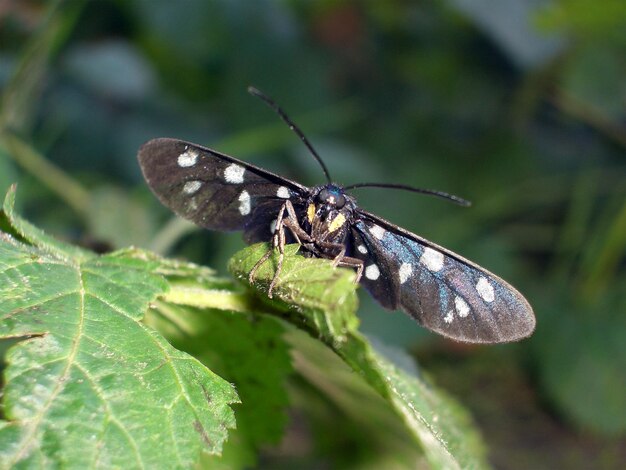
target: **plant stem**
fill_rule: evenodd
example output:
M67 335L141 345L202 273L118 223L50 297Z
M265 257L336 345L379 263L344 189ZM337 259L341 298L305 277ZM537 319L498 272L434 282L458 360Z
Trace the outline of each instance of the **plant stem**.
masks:
M199 308L210 308L243 312L249 312L256 309L251 306L249 295L242 293L236 293L225 290L219 290L205 289L193 287L174 286L162 297L163 301L180 305L184 305Z
M50 162L42 155L31 146L17 136L7 132L2 132L0 135L0 145L4 145L8 152L7 152L17 163L47 186L50 190L54 192L79 214L84 215L87 213L89 200L89 193L86 189L67 174Z

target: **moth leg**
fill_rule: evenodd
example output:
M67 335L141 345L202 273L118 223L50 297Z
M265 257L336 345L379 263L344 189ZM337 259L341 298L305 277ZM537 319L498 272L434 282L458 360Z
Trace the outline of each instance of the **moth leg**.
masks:
M273 249L277 248L279 244L278 234L281 229L282 231L282 222L285 210L286 203L282 205L277 217L275 230L272 238L272 242L273 248L267 251L255 264L251 270L249 274L248 280L251 285L254 281L257 270L268 260L271 255ZM271 299L271 291L269 296Z
M275 273L268 290L268 297L272 299L272 292L281 272L284 258L284 247L286 242L285 233L285 227L287 227L291 232L299 245L302 244L301 239L308 242L312 241L312 239L301 227L298 221L296 213L291 202L288 199L282 207L287 210L287 217L284 217L284 211L281 211L277 220L275 236L277 240L275 246L279 251L279 255L277 267Z
M272 250L270 249L257 261L251 270L249 274L248 280L251 285L253 283L256 276L256 272L260 266L266 262L269 258L271 256Z
M283 226L288 228L296 240L299 245L303 245L302 241L309 243L313 243L313 238L307 233L303 230L297 221L293 222L290 218L286 218L283 222Z
M273 298L272 292L281 272L284 258L284 247L286 243L285 226L290 230L299 245L301 245L303 240L310 243L313 239L300 227L295 210L291 202L287 200L281 207L276 220L276 225L272 241L273 249L278 249L279 253L278 261L275 273L268 289L268 297ZM256 272L260 266L268 260L273 250L268 250L261 259L260 258L250 272L249 277L249 283L253 282ZM287 211L287 216L284 215Z
M282 219L282 225L288 227L299 245L303 245L301 239L308 243L313 242L313 238L306 232L302 229L298 221L297 215L291 201L287 200L284 205L288 213L288 217Z
M280 228L278 228L279 224L277 222L276 237L275 248L278 248L279 254L277 266L273 277L270 283L268 290L268 297L271 298L273 297L273 289L279 277L282 268L284 257L285 235L285 231L281 219Z
M329 249L335 248L339 249L339 253L333 258L332 265L334 267L348 267L357 269L356 273L355 284L358 284L362 276L364 268L364 264L362 260L356 258L345 256L346 249L345 245L330 243L323 243L321 244L324 248Z
M335 257L332 262L332 267L337 267L341 261L342 261L345 256L346 249L345 245L336 245L340 250L338 254Z
M364 268L364 264L362 260L355 258L345 256L337 262L337 266L343 267L356 268L356 273L355 284L358 284L362 276Z

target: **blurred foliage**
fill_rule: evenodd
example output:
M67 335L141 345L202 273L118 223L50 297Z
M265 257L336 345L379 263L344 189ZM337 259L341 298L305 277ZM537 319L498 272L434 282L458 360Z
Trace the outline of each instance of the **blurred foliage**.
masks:
M5 1L0 7L0 192L19 181L22 211L55 235L92 247L115 248L134 244L193 259L225 273L226 261L242 243L238 235L205 233L175 221L152 197L141 178L134 155L143 141L159 136L178 137L219 149L310 185L322 181L322 174L301 144L271 112L244 91L252 83L279 100L324 157L335 180L345 184L363 181L395 182L452 191L475 202L470 210L409 194L373 189L357 193L361 206L460 253L503 276L526 294L537 313L538 327L533 339L517 345L492 348L502 360L493 367L518 370L521 383L533 390L544 420L502 422L516 438L504 443L514 456L533 432L549 441L569 432L571 445L604 468L622 468L626 457L618 451L626 433L626 15L623 0L608 0L593 5L582 0L443 0L428 2L323 0L245 1L40 1ZM444 359L459 362L456 380L446 381L447 390L461 394L475 376L461 366L493 360L479 348L460 348L422 331L403 315L386 313L364 295L360 311L363 331L389 342L411 347L436 376ZM589 461L571 461L565 448L562 460L551 465L586 468ZM497 441L497 430L485 424L486 442ZM280 465L281 453L270 452L267 465ZM499 460L499 468L523 468L520 463ZM523 447L528 452L550 452L550 447ZM494 370L494 376L506 381L509 376ZM481 406L474 407L480 421Z

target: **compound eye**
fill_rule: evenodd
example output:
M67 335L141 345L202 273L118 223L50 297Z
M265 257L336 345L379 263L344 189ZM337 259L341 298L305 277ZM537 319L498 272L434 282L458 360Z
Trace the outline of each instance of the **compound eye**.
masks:
M329 191L326 189L322 189L318 195L318 200L319 198L320 202L326 203L331 199L331 195Z
M332 206L337 208L341 208L345 205L346 201L345 197L340 191L331 189L324 188L319 192L317 197L319 201L323 204Z

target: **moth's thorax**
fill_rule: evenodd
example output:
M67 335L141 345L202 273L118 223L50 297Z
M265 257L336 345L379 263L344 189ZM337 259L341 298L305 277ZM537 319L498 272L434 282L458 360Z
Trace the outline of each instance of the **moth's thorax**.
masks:
M307 210L302 225L305 230L317 241L329 243L343 243L348 233L349 222L352 218L353 213L355 206L355 202L353 198L345 193L341 187L330 184L314 188L307 202Z

